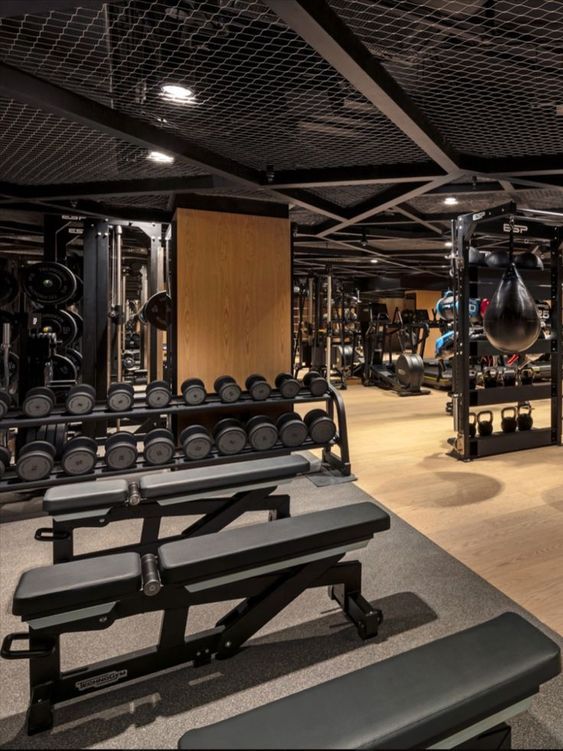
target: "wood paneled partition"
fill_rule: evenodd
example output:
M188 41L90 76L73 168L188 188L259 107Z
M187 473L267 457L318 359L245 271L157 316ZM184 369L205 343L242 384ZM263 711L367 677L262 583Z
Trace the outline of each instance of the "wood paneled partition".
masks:
M221 374L232 374L242 385L249 373L258 372L272 380L278 372L290 369L291 351L291 302L292 294L290 221L286 218L221 212L187 208L176 210L176 301L177 321L176 342L178 387L186 377L196 376L203 379L208 390L212 390L214 379Z

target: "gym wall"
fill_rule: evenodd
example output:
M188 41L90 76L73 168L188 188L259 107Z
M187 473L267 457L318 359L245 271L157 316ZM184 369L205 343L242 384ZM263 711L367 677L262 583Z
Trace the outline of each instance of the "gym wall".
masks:
M426 309L431 321L433 316L432 312L438 300L442 295L440 291L432 290L414 290L416 297L416 309ZM434 357L436 340L441 336L440 330L436 328L431 328L429 334L426 344L425 357Z
M176 211L177 379L178 385L189 376L202 377L208 390L213 390L214 379L221 374L232 374L241 384L251 372L257 372L272 380L278 372L290 369L291 351L291 243L289 219L285 218L203 210L187 208Z

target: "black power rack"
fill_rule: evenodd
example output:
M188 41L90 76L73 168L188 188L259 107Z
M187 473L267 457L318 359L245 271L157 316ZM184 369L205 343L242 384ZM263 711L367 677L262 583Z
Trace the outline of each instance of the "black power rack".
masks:
M452 396L455 437L452 441L454 457L464 460L543 446L561 444L562 400L562 297L563 215L518 208L514 202L484 211L462 215L454 222L452 257L455 298L458 302L454 314L454 351ZM491 298L505 270L469 264L469 250L471 239L478 230L488 237L508 237L512 225L519 237L534 239L550 251L550 264L543 269L520 269L523 279L533 298L550 301L552 313L551 338L539 338L526 354L550 354L551 376L549 383L488 388L470 388L469 375L472 358L502 354L486 340L474 340L470 339L469 298ZM469 412L475 407L497 404L530 402L539 399L551 399L551 418L549 427L509 433L495 432L489 436L471 437Z
M0 493L45 488L55 485L106 478L139 472L182 469L286 455L296 451L322 449L322 461L346 476L351 474L346 417L344 403L338 391L330 385L327 394L315 397L305 389L294 399L283 398L278 390L273 390L268 400L257 402L247 392L243 392L239 400L231 404L222 403L217 395L211 393L203 404L195 406L187 405L180 396L173 397L170 404L164 408L150 409L142 397L136 397L132 410L121 412L108 411L106 403L97 403L92 412L78 417L65 412L60 407L44 418L27 418L17 411L10 411L0 423L0 432L56 424L78 425L92 421L112 424L119 420L142 422L143 418L165 416L190 416L217 411L230 414L248 410L258 411L269 405L293 407L312 402L324 402L329 416L336 422L337 434L329 445L316 443L309 438L296 449L287 448L280 441L270 451L257 451L247 446L242 452L231 456L220 455L214 447L206 460L190 461L178 449L172 462L156 466L147 464L140 455L134 466L126 470L114 471L107 469L102 459L98 459L93 472L84 475L66 476L58 463L46 479L34 481L23 481L19 479L12 464L0 480Z

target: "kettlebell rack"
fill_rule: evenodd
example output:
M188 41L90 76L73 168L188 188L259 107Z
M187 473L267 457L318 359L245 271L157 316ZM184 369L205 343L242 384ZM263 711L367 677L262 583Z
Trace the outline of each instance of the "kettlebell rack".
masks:
M309 437L300 445L295 448L286 447L278 440L271 450L259 451L247 446L239 453L232 455L219 454L214 446L207 458L200 460L188 460L180 449L176 451L171 462L155 466L150 464L140 454L133 466L127 469L109 470L103 460L98 458L92 472L86 474L67 476L57 462L48 477L34 481L23 481L17 476L13 463L8 467L0 480L0 493L46 488L55 485L119 476L139 472L183 469L287 455L295 451L322 449L322 461L346 476L351 475L351 470L345 407L341 396L335 388L329 385L326 395L314 396L305 388L293 399L283 397L277 389L273 389L268 400L256 401L244 390L238 401L230 404L223 403L216 394L209 394L206 401L198 405L187 405L181 396L174 396L168 406L161 408L149 408L142 396L136 398L132 409L119 412L109 411L106 402L98 402L90 413L78 416L70 414L62 408L56 408L47 416L40 418L25 417L20 411L10 410L0 422L0 433L46 425L66 424L76 426L93 421L113 425L117 421L126 421L132 424L141 424L145 418L164 416L177 417L201 416L228 411L228 417L248 410L258 415L267 406L298 406L309 403L324 402L329 417L336 422L337 430L336 436L329 444L315 442Z
M461 215L452 225L452 262L454 295L458 302L454 309L454 343L452 396L455 437L450 440L453 457L466 461L481 457L544 446L561 444L562 429L562 299L563 215L518 208L515 203L511 202L485 211ZM497 385L491 388L481 388L470 381L470 371L476 359L503 354L486 339L473 339L468 303L470 298L491 298L500 281L505 269L488 267L469 263L469 251L472 238L478 231L488 237L509 238L511 230L518 241L535 241L543 244L543 250L550 252L550 264L544 269L521 269L522 279L535 300L548 300L552 311L550 338L540 338L527 350L526 354L549 354L551 374L550 382L509 385ZM470 414L476 407L530 402L548 398L551 403L551 418L549 427L503 432L498 425L490 435L474 435Z

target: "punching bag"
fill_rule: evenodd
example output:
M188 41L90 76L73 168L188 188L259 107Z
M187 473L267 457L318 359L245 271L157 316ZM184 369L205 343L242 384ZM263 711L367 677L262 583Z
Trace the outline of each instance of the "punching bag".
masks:
M486 310L484 317L484 333L491 344L503 353L508 354L524 352L535 343L540 333L541 324L534 299L526 287L511 257L509 264Z

